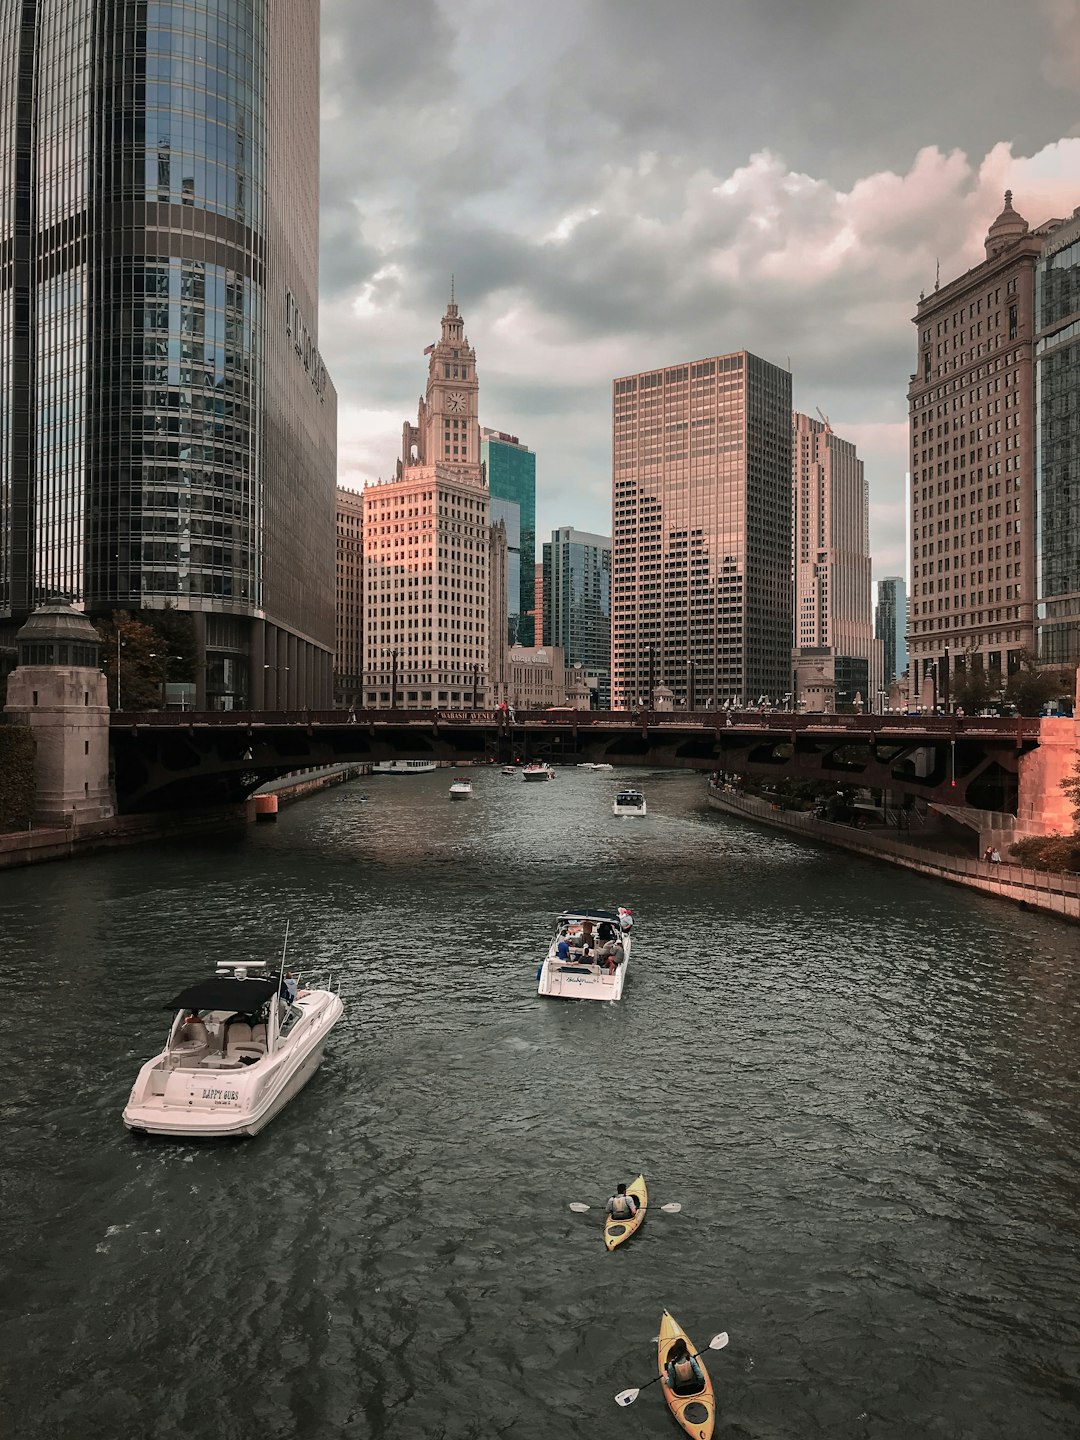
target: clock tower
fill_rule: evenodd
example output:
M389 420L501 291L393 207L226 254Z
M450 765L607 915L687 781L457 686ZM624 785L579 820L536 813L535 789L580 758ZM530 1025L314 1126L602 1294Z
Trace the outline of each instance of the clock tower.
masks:
M480 429L478 419L478 384L475 352L468 342L457 304L451 298L442 321L440 339L431 350L426 395L420 400L416 427L405 424L401 468L413 465L435 465L457 471L461 479L481 485L486 483L480 455Z

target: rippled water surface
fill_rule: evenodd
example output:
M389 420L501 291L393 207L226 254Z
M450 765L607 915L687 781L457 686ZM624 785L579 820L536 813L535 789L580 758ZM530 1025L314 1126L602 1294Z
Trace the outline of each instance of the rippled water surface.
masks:
M645 1437L677 1434L655 1385L624 1411L613 1394L652 1378L659 1313L667 1306L699 1343L726 1328L732 1344L708 1360L719 1397L718 1435L737 1437L1072 1437L1080 1432L1080 1133L1078 933L1074 928L841 853L812 849L707 810L700 777L636 772L650 804L645 821L611 817L617 774L564 771L546 786L479 772L472 802L449 803L447 773L373 778L284 809L279 822L224 842L160 846L0 875L0 921L7 985L0 1078L3 1132L0 1434L25 1440L151 1436L168 1440ZM256 1140L198 1145L129 1137L119 1116L138 1066L163 1040L162 1001L217 959L274 953L288 916L294 965L339 970L346 1011L315 1080ZM638 923L626 995L618 1007L538 999L534 974L556 910L571 902L631 905ZM602 1204L615 1182L645 1171L654 1207L636 1238L609 1256L600 1240Z

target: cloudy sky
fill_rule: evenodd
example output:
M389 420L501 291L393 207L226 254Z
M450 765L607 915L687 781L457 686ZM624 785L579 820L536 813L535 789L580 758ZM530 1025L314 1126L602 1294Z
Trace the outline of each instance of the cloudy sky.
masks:
M436 338L452 274L479 367L482 423L513 432L538 453L538 532L562 525L610 533L610 382L616 375L744 348L792 369L796 408L824 412L867 462L875 575L904 572L903 488L906 448L906 384L915 359L912 316L919 292L976 264L1007 187L1030 224L1080 207L1080 0L584 0L323 0L322 350L340 395L339 481L351 487L390 474L427 374L422 348Z

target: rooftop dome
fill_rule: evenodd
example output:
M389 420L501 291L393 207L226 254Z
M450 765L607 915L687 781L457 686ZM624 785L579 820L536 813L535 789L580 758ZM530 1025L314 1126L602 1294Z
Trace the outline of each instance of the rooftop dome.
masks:
M1004 207L988 230L985 245L987 258L991 258L1017 239L1027 234L1029 230L1028 222L1013 209L1012 202L1012 190L1006 190L1004 198Z
M62 599L53 598L32 613L15 637L20 665L51 664L97 667L100 643L97 631L87 616Z

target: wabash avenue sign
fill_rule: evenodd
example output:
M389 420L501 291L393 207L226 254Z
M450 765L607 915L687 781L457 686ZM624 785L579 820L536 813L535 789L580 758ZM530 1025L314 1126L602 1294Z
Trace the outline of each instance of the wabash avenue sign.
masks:
M320 401L324 403L328 377L323 361L294 296L286 288L284 317L286 337L292 340L295 351L303 366Z

